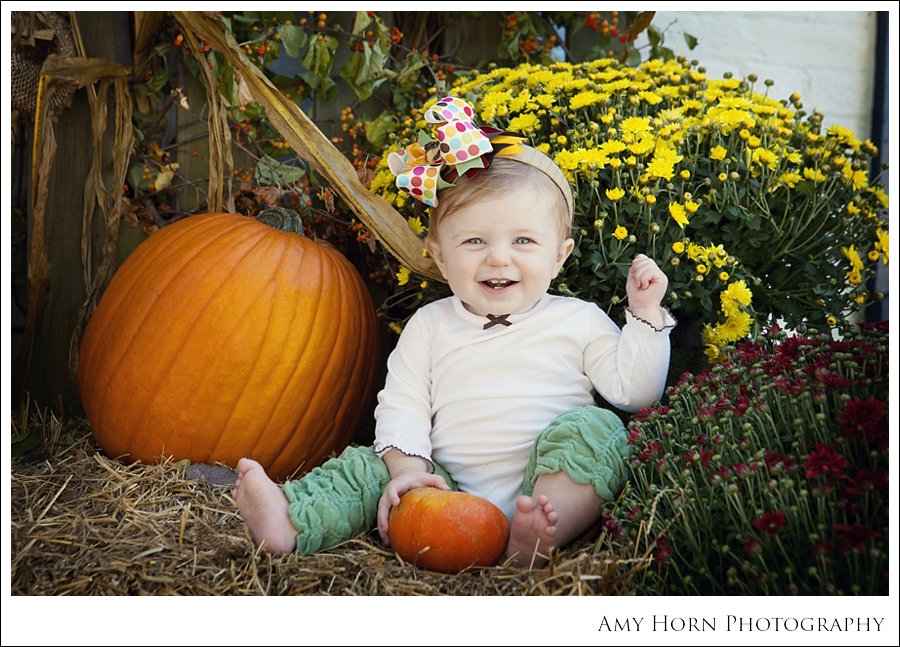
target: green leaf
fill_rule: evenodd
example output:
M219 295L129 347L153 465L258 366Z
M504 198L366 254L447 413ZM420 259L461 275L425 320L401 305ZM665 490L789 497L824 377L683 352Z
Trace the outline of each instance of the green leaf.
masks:
M262 155L256 166L254 172L254 177L257 183L262 186L280 186L289 185L298 182L306 173L305 169L298 167L283 164L277 160L265 154Z
M411 99L411 91L420 77L420 70L429 63L424 56L418 53L413 53L407 57L401 70L394 75L388 71L387 76L392 79L393 95L394 102L400 110L405 110L409 107Z
M697 46L698 42L697 38L692 35L687 33L688 32L683 32L684 39L690 51L692 50Z
M657 51L657 56L665 60L673 60L675 57L674 51L669 48L664 47L660 47Z
M302 63L306 70L300 75L312 90L318 92L322 100L327 101L332 99L336 91L336 83L330 77L333 61L333 54L339 42L333 37L320 35L315 38L303 58Z
M367 42L363 44L363 51L352 54L346 65L342 68L340 75L357 95L361 101L368 99L377 87L386 81L385 67L390 47L390 40L379 38L373 46Z
M399 125L399 121L392 111L386 110L380 114L377 118L370 122L366 130L366 138L374 147L380 147L385 143L388 134L395 131Z
M219 87L220 91L230 105L235 106L239 105L238 86L233 68L227 64L223 64L219 70Z
M254 24L258 24L260 20L258 12L253 12L250 11L234 14L232 18L234 21L250 25Z
M41 445L43 438L41 427L34 427L25 433L12 438L12 457L19 457L37 448Z
M365 32L371 21L367 11L357 11L353 24L353 35L359 35Z
M289 56L295 58L299 57L302 48L306 45L307 39L306 31L303 27L291 25L279 25L278 32L286 52Z
M626 61L625 61L627 65L634 67L640 66L641 60L641 56L640 51L636 48L631 48L629 51Z
M168 80L169 75L168 68L168 63L166 58L161 56L160 59L162 64L160 69L155 72L152 77L147 83L147 87L153 92L156 93L160 92Z

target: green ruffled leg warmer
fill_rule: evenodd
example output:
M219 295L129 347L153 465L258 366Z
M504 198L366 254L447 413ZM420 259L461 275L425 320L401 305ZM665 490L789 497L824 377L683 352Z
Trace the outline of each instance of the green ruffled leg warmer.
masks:
M613 500L629 476L627 461L634 447L627 444L627 431L618 416L607 410L589 406L566 412L554 419L538 437L532 449L523 482L523 492L530 496L533 492L535 482L540 475L564 472L576 483L593 485L599 497L607 501Z
M335 545L375 527L379 500L390 479L389 473L382 459L374 454L371 447L359 447L351 446L337 457L330 459L296 481L287 481L282 488L289 501L289 513L292 523L298 530L296 553L308 555ZM455 490L455 484L443 468L435 463L435 472L443 476L448 485Z

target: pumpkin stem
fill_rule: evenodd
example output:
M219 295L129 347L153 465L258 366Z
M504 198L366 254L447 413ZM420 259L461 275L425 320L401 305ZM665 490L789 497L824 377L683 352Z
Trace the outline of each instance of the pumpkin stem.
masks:
M293 210L281 207L274 207L260 212L257 217L259 221L281 231L292 232L302 236L305 236L301 218L299 214Z

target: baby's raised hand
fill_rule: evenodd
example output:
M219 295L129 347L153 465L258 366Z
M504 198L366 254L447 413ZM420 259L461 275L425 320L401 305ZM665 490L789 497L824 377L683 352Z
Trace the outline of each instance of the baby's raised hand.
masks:
M661 322L661 316L660 305L666 293L668 282L667 277L653 260L643 254L638 254L633 261L628 274L626 285L626 291L628 298L628 305L634 314L653 323Z

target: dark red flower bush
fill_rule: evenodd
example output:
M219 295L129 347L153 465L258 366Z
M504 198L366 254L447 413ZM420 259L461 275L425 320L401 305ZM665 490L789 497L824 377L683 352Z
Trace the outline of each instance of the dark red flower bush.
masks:
M887 594L887 579L879 576L887 570L888 329L886 322L845 329L839 341L827 336L791 336L772 329L758 340L741 342L723 363L695 376L687 374L667 392L662 405L640 411L629 425L633 478L611 514L604 517L606 540L616 547L646 545L647 565L641 592L651 594Z

